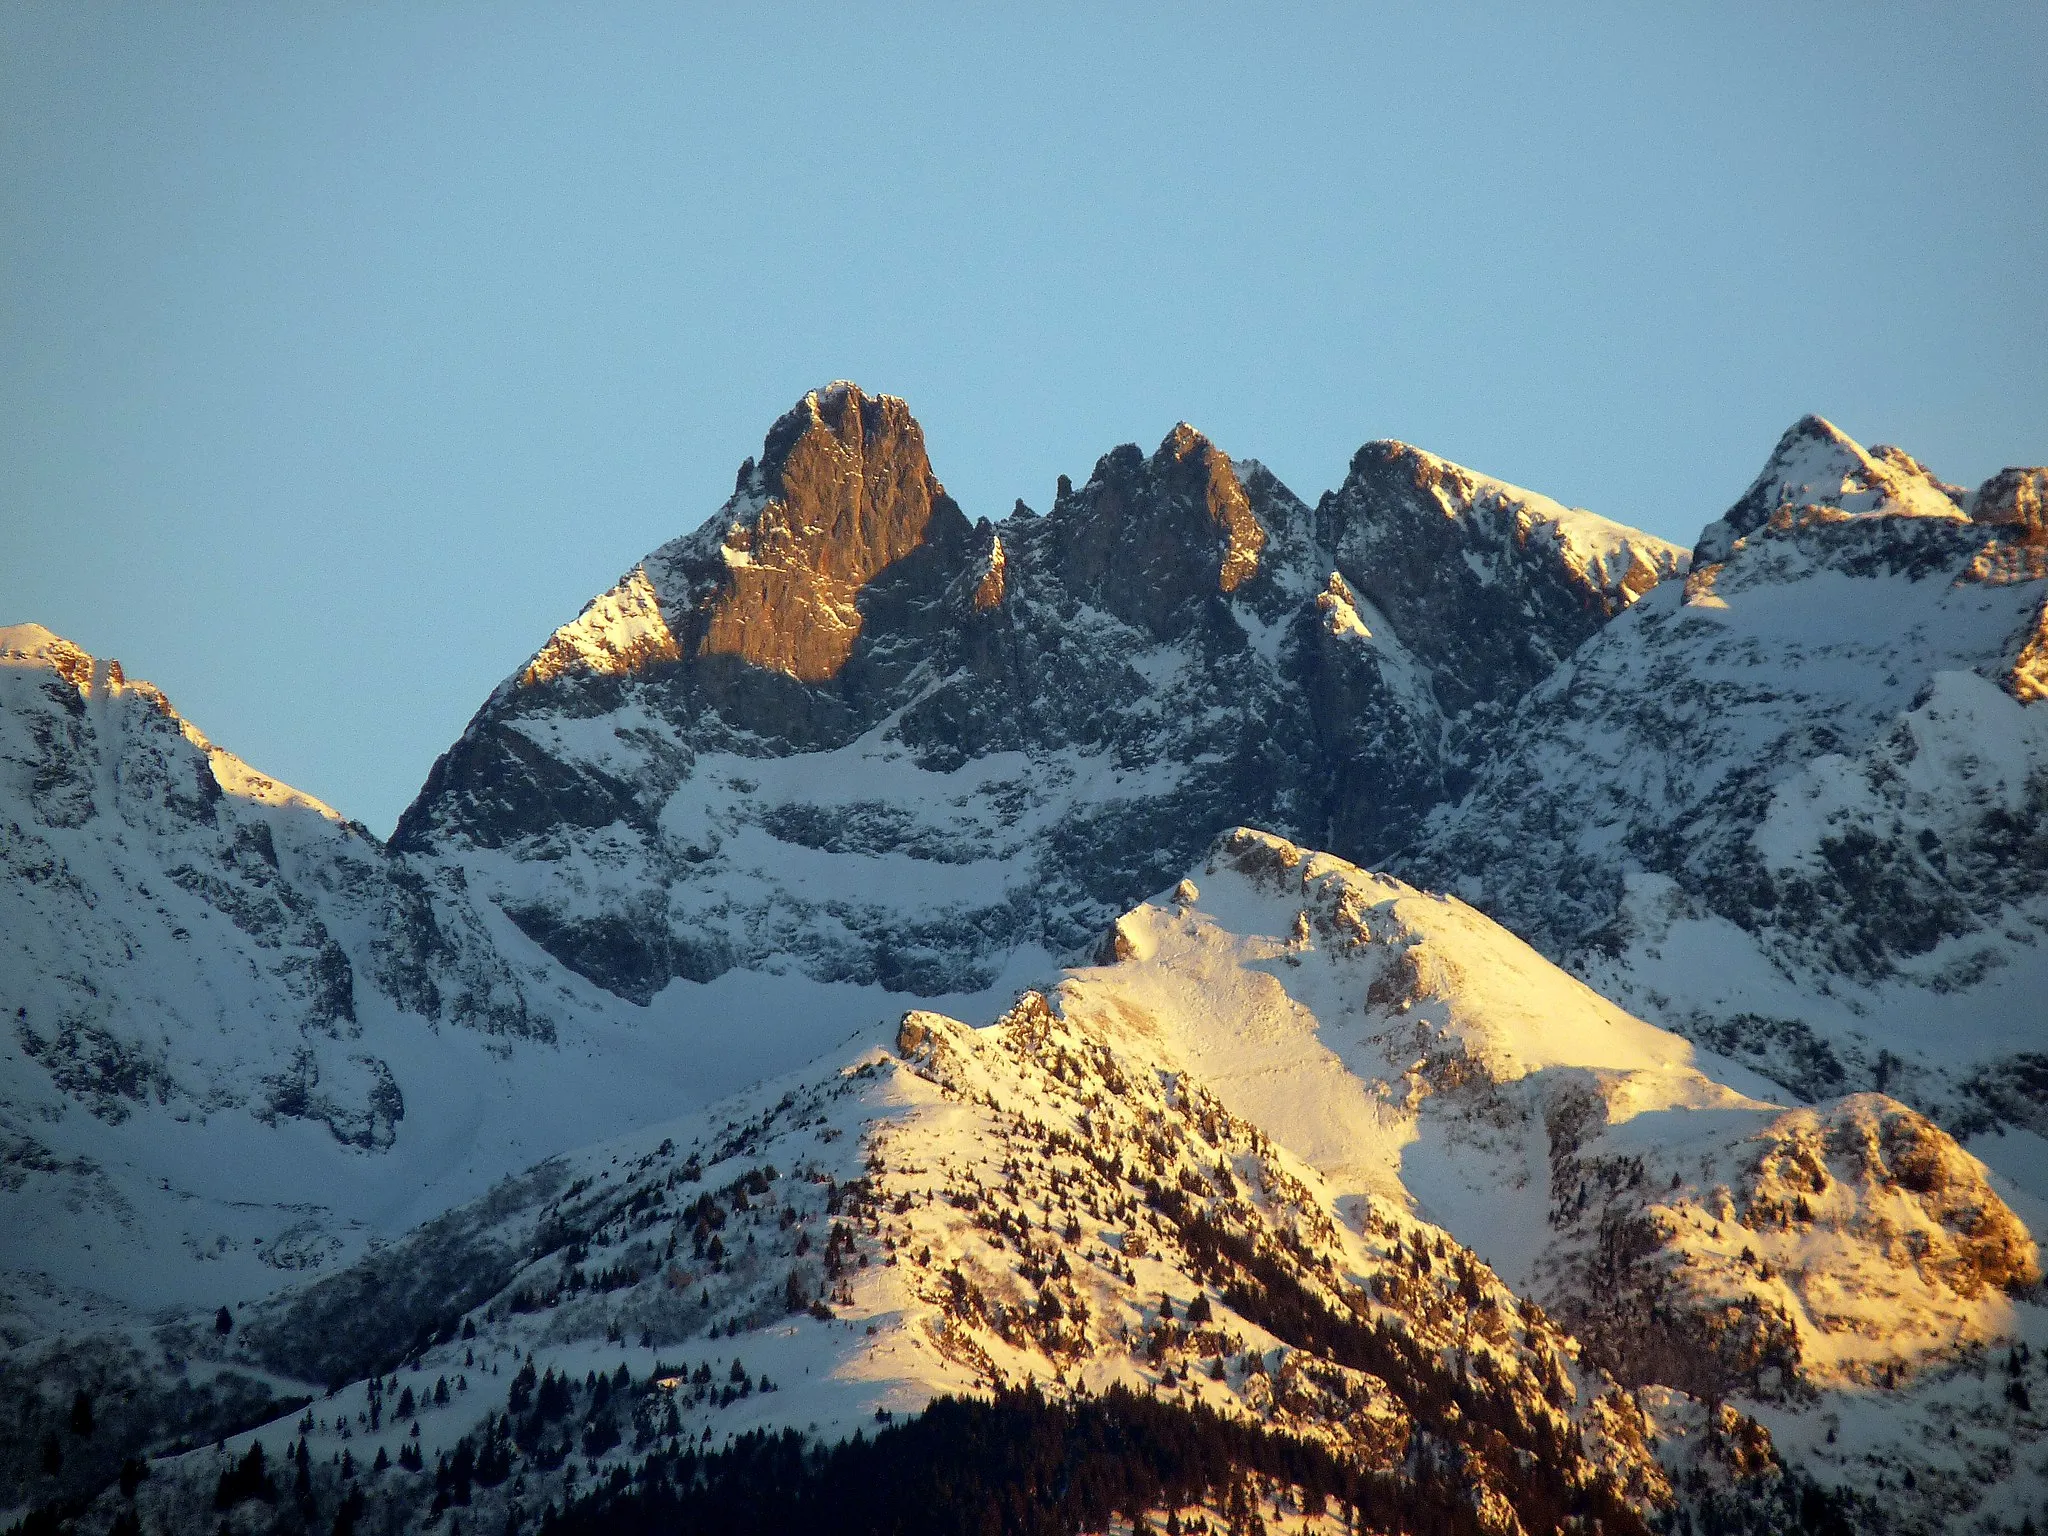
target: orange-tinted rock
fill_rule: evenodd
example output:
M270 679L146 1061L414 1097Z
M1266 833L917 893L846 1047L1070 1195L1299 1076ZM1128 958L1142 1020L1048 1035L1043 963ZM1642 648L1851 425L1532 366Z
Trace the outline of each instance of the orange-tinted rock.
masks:
M2044 600L2019 648L2013 664L2003 682L2009 693L2022 703L2033 703L2048 697L2048 600Z
M1240 595L1258 571L1268 537L1228 456L1197 430L1181 422L1147 460L1135 445L1123 445L1101 458L1086 486L1064 490L1050 517L1057 568L1069 588L1103 610L1159 639L1183 633L1218 596Z
M2028 543L2048 543L2048 467L2008 467L1984 482L1975 494L1972 504L1972 519L1978 523L2012 528L2015 536Z
M1193 473L1191 477L1201 493L1209 518L1224 538L1217 579L1218 590L1229 595L1255 574L1268 536L1251 509L1244 490L1226 454L1195 429L1183 422L1177 425L1162 444L1154 463L1164 459Z
M973 594L972 602L976 612L985 613L999 608L1006 594L1006 556L1000 537L992 537L989 550Z
M878 574L919 547L936 508L952 505L930 467L921 430L900 398L869 395L843 382L810 394L771 431L758 476L767 500L750 522L737 523L727 532L725 583L708 604L698 654L734 657L807 683L829 680L843 668L862 630L858 594Z

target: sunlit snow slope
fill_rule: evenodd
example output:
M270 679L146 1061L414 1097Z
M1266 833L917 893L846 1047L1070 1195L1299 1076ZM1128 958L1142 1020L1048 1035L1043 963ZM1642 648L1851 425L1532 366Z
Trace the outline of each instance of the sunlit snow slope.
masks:
M1978 1475L1998 1448L2036 1443L2048 1425L1981 1368L1987 1342L2048 1344L2033 1244L1973 1159L1911 1109L1874 1095L1788 1111L1716 1081L1734 1069L1603 1001L1470 908L1260 833L1236 831L1181 885L1118 921L1104 957L979 1029L926 1010L905 1014L890 1049L861 1048L690 1116L550 1162L345 1272L245 1311L230 1339L175 1325L157 1337L197 1370L258 1372L316 1397L253 1437L310 1436L316 1465L403 1448L499 1447L523 1482L474 1489L474 1518L563 1493L580 1456L604 1477L666 1444L701 1445L783 1425L829 1440L956 1393L1034 1380L1056 1394L1126 1386L1322 1440L1399 1475L1424 1437L1467 1448L1472 1495L1496 1511L1608 1496L1638 1516L1697 1510L1717 1499L1765 1510L1790 1467L1871 1500L1886 1529L1923 1530L2032 1507L2045 1490L2029 1462ZM221 1463L205 1450L165 1468L145 1507L204 1496ZM393 1522L417 1520L433 1484L396 1475L370 1486ZM1913 1494L1883 1496L1876 1469L1915 1471Z

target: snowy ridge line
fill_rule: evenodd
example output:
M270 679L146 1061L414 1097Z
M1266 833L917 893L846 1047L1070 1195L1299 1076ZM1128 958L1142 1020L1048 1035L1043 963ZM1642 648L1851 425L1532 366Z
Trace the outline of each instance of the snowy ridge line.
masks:
M1722 1053L1737 1055L1795 1098L1814 1102L1860 1088L1892 1092L1928 1113L2038 1197L2048 1192L2047 1124L2033 1074L2043 989L2048 745L2029 680L2048 589L2038 487L2048 472L2010 469L1967 498L1979 521L1897 451L1866 453L1825 423L1801 423L1724 525L1748 528L1677 586L1652 592L1525 698L1463 805L1438 807L1401 867L1462 893L1610 996Z

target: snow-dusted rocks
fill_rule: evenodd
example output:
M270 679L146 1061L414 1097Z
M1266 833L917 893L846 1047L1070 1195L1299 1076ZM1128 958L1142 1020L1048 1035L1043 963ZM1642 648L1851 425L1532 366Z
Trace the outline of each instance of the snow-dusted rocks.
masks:
M594 599L577 619L557 630L517 676L519 685L530 686L567 674L624 675L659 661L678 660L679 648L661 613L660 603L644 564L629 572L616 587Z
M344 1247L319 1171L392 1146L408 1115L405 1036L452 1024L482 1044L548 1033L456 883L393 866L364 830L207 741L154 687L34 625L0 629L0 983L6 1026L0 1047L0 1126L6 1173L0 1180L0 1266L82 1284L147 1306L201 1284L201 1254L279 1283L291 1271L329 1261ZM291 1146L304 1178L240 1180L221 1160L228 1147Z
M586 1458L600 1479L655 1452L788 1427L827 1442L925 1408L934 1396L1032 1383L1057 1398L1124 1390L1310 1439L1400 1483L1445 1458L1488 1529L1549 1528L1576 1514L1625 1531L1675 1498L1655 1421L1468 1251L1391 1202L1341 1206L1317 1174L1227 1108L1201 1083L1029 994L988 1028L914 1012L901 1025L902 1058L871 1050L778 1082L710 1111L563 1159L357 1267L263 1309L209 1355L338 1390L256 1435L310 1437L316 1468L346 1450L358 1469L419 1439L430 1462L460 1438L508 1444L520 1481L464 1491L475 1520L562 1496ZM151 1497L167 1512L211 1491L217 1460L203 1452L160 1469ZM370 1486L407 1523L419 1519L429 1485L390 1475ZM1674 1461L1730 1481L1716 1456L1679 1447ZM576 1412L544 1407L543 1384L567 1381ZM439 1309L405 1276L448 1276ZM401 1412L392 1374L414 1394ZM340 1496L331 1474L314 1497Z
M1694 555L1699 564L1726 560L1734 541L1754 533L1776 517L1806 508L1825 508L1851 515L1963 518L1964 489L1938 480L1914 459L1896 447L1882 446L1867 451L1825 419L1809 414L1786 431L1756 479L1730 510L1703 531Z
M17 1343L169 1304L241 1302L328 1270L546 1154L586 1143L612 1124L674 1113L760 1075L746 1053L649 1038L607 1023L617 1000L589 994L491 908L473 903L456 869L410 863L331 810L212 744L152 686L34 625L0 629L0 1229L0 1331Z
M1465 803L1437 811L1403 868L1459 892L1630 1008L1753 1064L1795 1095L1816 1099L1862 1086L1898 1093L1963 1133L2039 1119L2031 1073L2048 987L2048 855L2042 851L2048 740L2029 686L2047 583L2023 510L2032 472L2008 471L1975 499L1992 517L1976 523L1903 454L1865 454L1832 428L1811 420L1792 429L1759 482L1722 524L1745 530L1677 585L1656 588L1529 693ZM1981 1153L2022 1173L2032 1150L1980 1142Z
M1602 624L1659 582L1686 571L1686 555L1676 547L1590 513L1471 471L1401 442L1373 442L1357 451L1343 486L1323 497L1316 511L1317 533L1334 557L1334 564L1412 650L1429 659L1431 691L1443 713L1467 734L1509 707Z
M1600 997L1471 908L1258 832L1237 830L1215 847L1196 903L1148 902L1118 921L1115 964L1072 973L1054 995L1065 1015L1199 1077L1232 1109L1317 1169L1337 1194L1401 1202L1470 1245L1510 1282L1571 1323L1603 1363L1631 1385L1663 1384L1711 1398L1737 1391L1765 1397L1915 1368L1960 1346L2005 1336L2013 1326L2013 1298L2040 1278L2033 1240L1968 1153L1912 1109L1871 1094L1814 1110L1786 1109L1718 1079L1765 1085Z
M563 964L618 996L645 1005L678 980L703 984L738 967L922 993L975 992L1087 944L1121 908L1180 869L1223 826L1257 820L1367 858L1391 852L1468 767L1490 722L1602 622L1684 561L1670 546L1390 443L1363 449L1344 488L1311 510L1255 462L1235 461L1183 423L1149 457L1128 444L1103 457L1084 486L1063 482L1050 512L970 525L940 487L904 403L839 384L809 395L776 424L727 505L705 527L656 551L493 694L401 820L394 846L463 876Z
M165 1331L210 1366L306 1385L315 1401L254 1435L310 1438L315 1469L346 1452L359 1470L419 1439L426 1453L510 1457L472 1497L471 1519L499 1520L510 1497L560 1500L578 1463L601 1481L648 1458L785 1426L825 1442L923 1409L940 1393L980 1396L1030 1380L1057 1398L1126 1389L1312 1440L1401 1479L1448 1455L1490 1529L1545 1528L1573 1513L1628 1523L1678 1510L1799 1508L1807 1462L1773 1453L1783 1433L1820 1458L1827 1442L1808 1425L1862 1411L1866 1438L1990 1408L1951 1373L1991 1342L2041 1335L2033 1244L1971 1158L1920 1115L1875 1094L1789 1111L1716 1082L1713 1059L1599 998L1469 908L1258 832L1236 831L1176 890L1120 919L1117 963L1079 969L980 1028L925 1009L903 1014L889 1048L861 1047L687 1117L554 1160L343 1271L248 1310L228 1340ZM2035 1496L2024 1470L1966 1486L1923 1448L1904 1461L1931 1476L1928 1496L1889 1501L1890 1529L1936 1529L1954 1514L2009 1514ZM221 1462L204 1451L160 1469L153 1506L167 1513L209 1493ZM433 1485L394 1474L368 1485L395 1524L417 1521ZM331 1470L313 1501L342 1496Z
M362 1050L364 994L382 992L416 1013L506 1035L535 1032L518 987L463 912L420 879L392 872L372 838L325 806L274 781L206 740L151 686L33 625L0 630L0 800L7 812L4 948L12 1044L47 1071L52 1085L108 1123L120 1123L139 1105L251 1103L262 1116L321 1120L343 1142L387 1146L404 1108L385 1062Z
M1588 1143L1558 1146L1554 1160L1552 1224L1560 1234L1539 1262L1538 1288L1583 1342L1625 1381L1666 1383L1708 1398L1732 1393L1813 1403L1812 1388L1888 1386L2023 1330L2018 1306L2040 1279L2037 1245L1987 1180L1984 1167L1920 1114L1879 1095L1856 1095L1815 1109L1706 1115L1690 1126L1669 1115L1635 1119Z

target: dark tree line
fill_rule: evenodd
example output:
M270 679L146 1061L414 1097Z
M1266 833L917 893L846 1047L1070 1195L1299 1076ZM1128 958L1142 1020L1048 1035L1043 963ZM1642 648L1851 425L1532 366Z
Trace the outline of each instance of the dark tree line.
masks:
M651 1456L634 1479L624 1474L546 1516L540 1536L763 1536L795 1530L841 1536L1068 1536L1148 1511L1204 1504L1243 1512L1247 1529L1261 1488L1272 1483L1298 1490L1308 1508L1355 1511L1355 1528L1417 1536L1478 1536L1483 1528L1458 1457L1419 1454L1399 1473L1370 1471L1316 1443L1220 1415L1205 1407L1166 1403L1116 1387L1098 1398L1050 1402L1030 1388L1001 1392L993 1402L941 1398L914 1421L824 1448L793 1431L748 1434L721 1450ZM1647 1532L1632 1510L1602 1510L1602 1530L1613 1536Z

